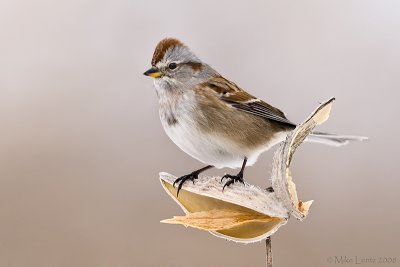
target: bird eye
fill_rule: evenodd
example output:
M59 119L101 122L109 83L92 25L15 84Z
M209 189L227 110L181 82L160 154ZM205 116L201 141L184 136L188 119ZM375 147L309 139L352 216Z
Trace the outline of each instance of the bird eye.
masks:
M172 70L176 68L177 66L177 64L173 62L174 63L170 63L168 66L168 68Z

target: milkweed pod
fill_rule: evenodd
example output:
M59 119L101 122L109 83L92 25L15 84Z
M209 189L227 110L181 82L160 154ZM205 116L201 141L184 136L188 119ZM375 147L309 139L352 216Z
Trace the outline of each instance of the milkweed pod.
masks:
M328 118L332 103L334 99L330 99L319 107L306 121L295 128L281 145L275 154L271 179L274 189L274 193L249 184L234 184L222 191L223 185L218 177L203 177L196 180L195 185L189 182L185 183L177 198L177 188L173 187L176 177L167 173L160 173L160 180L163 187L168 194L185 212L186 216L176 216L161 222L172 224L180 224L207 231L219 237L242 243L249 243L263 240L277 231L282 225L286 224L291 215L300 220L304 219L307 215L312 201L303 202L298 199L296 188L289 169L294 152L316 125L323 123Z
M204 230L210 231L214 235L235 241L247 243L259 241L269 236L278 230L278 228L287 222L288 215L286 210L277 199L275 194L251 185L235 184L222 192L222 188L219 177L204 177L197 179L195 184L189 183L182 188L177 199L177 189L172 186L176 177L165 173L160 174L162 184L167 193L173 198L186 214L186 216L175 216L174 218L161 221L165 223L181 224Z

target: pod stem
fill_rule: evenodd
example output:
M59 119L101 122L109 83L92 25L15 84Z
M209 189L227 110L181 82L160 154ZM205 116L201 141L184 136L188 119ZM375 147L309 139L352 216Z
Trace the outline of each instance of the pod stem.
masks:
M269 235L268 239L267 237L265 241L266 247L266 267L272 267L273 265L272 266L273 261L272 256L272 249L271 238Z

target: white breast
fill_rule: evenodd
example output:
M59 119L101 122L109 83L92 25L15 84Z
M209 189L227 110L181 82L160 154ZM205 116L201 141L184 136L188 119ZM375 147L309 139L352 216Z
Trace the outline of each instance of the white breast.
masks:
M185 152L191 156L207 165L212 165L218 168L228 167L231 168L238 168L242 166L244 157L248 158L247 166L254 164L260 154L269 148L269 146L264 146L257 149L247 150L240 146L240 144L236 144L231 141L216 134L208 133L203 132L198 124L195 120L196 107L194 97L192 93L187 93L174 103L170 101L160 102L160 118L165 131L172 141ZM277 140L277 142L282 140Z

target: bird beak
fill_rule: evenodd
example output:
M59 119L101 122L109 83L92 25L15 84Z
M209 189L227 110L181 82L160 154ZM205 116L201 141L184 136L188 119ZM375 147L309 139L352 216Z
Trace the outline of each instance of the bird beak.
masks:
M142 74L146 75L144 76L149 76L155 78L159 78L161 75L162 74L158 68L154 67L151 68Z

